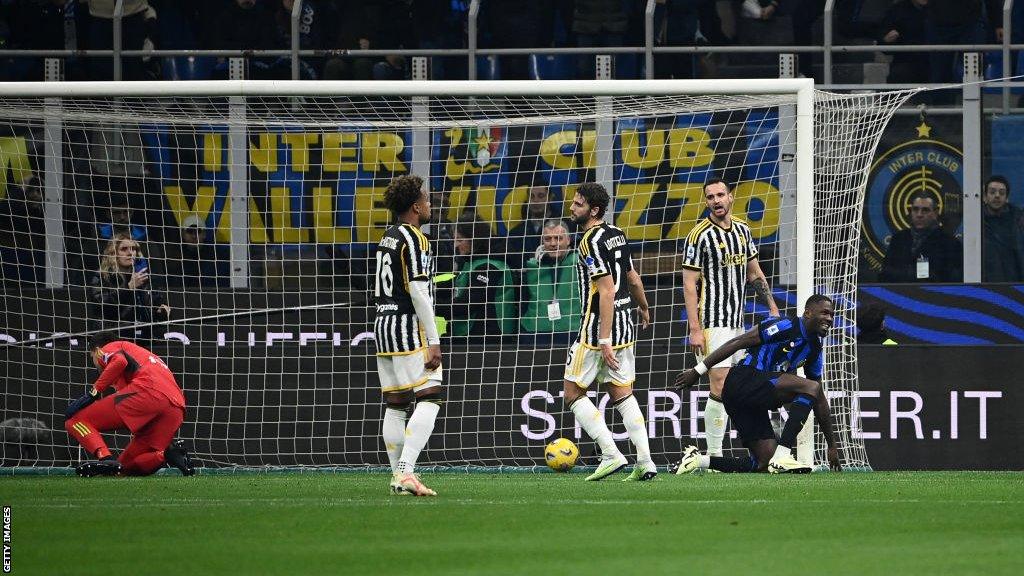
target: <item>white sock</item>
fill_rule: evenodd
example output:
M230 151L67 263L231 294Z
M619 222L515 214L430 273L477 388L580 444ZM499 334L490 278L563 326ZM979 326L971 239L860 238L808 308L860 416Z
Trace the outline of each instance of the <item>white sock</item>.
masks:
M709 397L705 405L704 416L707 446L707 455L722 456L722 446L725 433L727 417L723 403Z
M618 454L619 451L615 444L610 431L602 416L590 399L584 395L580 397L571 404L570 408L576 419L588 436L596 442L601 450L602 456L606 458Z
M699 468L706 470L710 468L710 455L701 455L699 458Z
M771 460L775 460L781 458L791 458L792 454L791 448L780 445L777 445L775 452L771 459Z
M405 441L397 467L398 472L405 474L414 472L415 465L420 453L426 445L434 426L435 420L440 408L437 403L427 401L418 402L408 422L405 432Z
M653 465L650 453L646 423L635 396L631 395L614 405L621 416L629 438L636 449L638 464L644 465L649 470Z
M387 407L383 419L382 436L391 468L393 472L397 471L398 461L401 455L405 441L405 435L407 415L406 411Z

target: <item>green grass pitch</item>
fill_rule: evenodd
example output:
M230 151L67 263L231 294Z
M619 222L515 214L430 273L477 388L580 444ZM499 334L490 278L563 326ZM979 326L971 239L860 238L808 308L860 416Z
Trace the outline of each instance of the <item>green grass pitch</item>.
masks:
M467 574L838 574L1024 574L1024 473L821 473L804 476L733 475L661 476L653 483L625 484L620 475L598 483L584 483L582 473L426 473L423 480L441 494L436 498L391 497L387 492L388 477L378 472L206 475L187 478L165 475L148 478L0 477L0 504L11 507L11 557L13 574L190 574Z

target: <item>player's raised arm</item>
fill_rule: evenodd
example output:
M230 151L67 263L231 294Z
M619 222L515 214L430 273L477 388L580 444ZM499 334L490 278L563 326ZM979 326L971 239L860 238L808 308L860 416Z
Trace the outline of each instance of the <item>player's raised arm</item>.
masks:
M693 386L702 375L706 374L709 368L740 350L756 346L762 343L759 327L755 327L744 334L728 341L722 346L714 351L693 368L684 371L677 376L674 383L675 387L684 388Z

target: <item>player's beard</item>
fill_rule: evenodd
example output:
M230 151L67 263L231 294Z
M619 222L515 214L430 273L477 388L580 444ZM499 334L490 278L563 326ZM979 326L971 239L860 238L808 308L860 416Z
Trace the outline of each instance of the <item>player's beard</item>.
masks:
M573 215L572 222L582 229L586 226L590 219L590 214L588 213L583 216L579 216Z
M421 226L427 224L432 221L433 211L429 210L419 215L419 222Z

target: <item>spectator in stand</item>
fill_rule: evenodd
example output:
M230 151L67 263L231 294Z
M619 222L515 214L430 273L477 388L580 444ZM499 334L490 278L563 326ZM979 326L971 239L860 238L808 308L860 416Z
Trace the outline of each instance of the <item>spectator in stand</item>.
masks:
M577 46L583 48L623 46L628 24L628 17L621 0L575 0L572 32L576 35ZM577 76L581 79L595 79L595 54L584 54L579 56L577 67Z
M120 234L128 236L137 241L142 241L146 239L147 233L145 226L131 223L131 211L129 207L127 198L120 197L112 200L110 208L108 221L99 225L97 231L97 236L104 240L109 240Z
M234 0L225 5L218 21L225 24L220 35L219 48L234 50L291 49L291 12L294 0ZM326 30L334 29L330 10L314 0L304 0L299 25L300 49L321 49ZM291 79L291 61L290 56L266 56L248 58L248 77L254 79ZM315 79L319 77L316 60L300 57L300 79Z
M103 329L135 324L142 324L169 319L171 309L165 302L163 296L152 285L149 263L140 252L140 244L129 236L118 232L108 243L101 257L99 271L92 280L90 286L90 296ZM141 341L149 343L153 331L151 326L139 327ZM136 338L135 329L123 329L127 337Z
M66 0L9 0L0 3L0 27L7 21L7 33L0 32L0 44L5 49L34 50L78 50L75 33L65 35L66 18L70 17L73 23L74 9L65 12ZM43 61L41 57L0 57L0 81L40 81L44 80ZM76 30L71 26L70 31ZM2 42L6 38L6 45Z
M338 33L332 48L352 50L362 50L377 49L381 44L379 34L384 25L385 16L382 2L378 0L342 3L339 8L338 21ZM329 57L324 68L324 80L369 80L373 78L373 69L376 62L376 58L361 56L353 57Z
M916 192L911 197L910 215L911 227L892 235L884 260L880 280L884 282L961 282L963 278L962 244L939 225L939 211L935 197L925 192Z
M299 46L301 50L322 49L329 30L335 30L337 26L332 3L315 0L303 0L299 17ZM273 13L276 30L276 48L291 48L292 26L292 12L295 0L279 0L278 9ZM301 57L299 61L300 78L306 80L314 80L320 77L319 71L322 64L320 57ZM291 60L290 56L283 56L271 63L271 70L281 78L291 79Z
M554 6L551 0L488 0L482 4L479 20L483 46L487 48L538 48L550 45L553 26ZM500 59L500 78L504 80L530 80L529 67L529 57L525 55L502 55Z
M147 0L125 0L123 4L123 15L121 26L122 50L155 50L158 44L157 25L157 13ZM109 50L113 48L113 22L116 0L81 0L81 3L87 3L89 17L86 22L87 49L95 50ZM156 60L146 57L125 57L122 61L122 80L139 80L159 78L159 70ZM106 58L88 58L89 80L113 80L112 61Z
M523 205L522 216L523 220L508 232L508 254L506 259L509 265L517 269L522 269L526 261L536 256L538 248L541 244L541 237L545 230L545 221L552 219L557 219L560 215L551 200L550 192L547 186L535 185L530 188L528 203Z
M542 243L535 256L526 263L524 272L525 308L521 321L523 331L529 333L572 333L577 326L581 312L576 265L578 256L572 245L567 224L560 219L551 219L544 224Z
M276 29L272 11L266 3L255 0L227 0L216 20L222 26L211 30L214 42L211 47L228 50L267 50L275 47ZM256 79L265 79L272 63L277 59L266 57L253 57L248 59L249 77Z
M887 9L881 25L879 43L889 45L922 45L927 43L925 22L929 0L899 0ZM889 70L888 83L920 83L929 81L929 53L893 52Z
M1003 30L1001 24L1002 0L927 0L926 32L927 43L937 45L982 44L988 41L1001 42ZM930 52L931 82L940 83L951 83L956 81L956 71L963 61L959 53L939 52Z
M168 245L166 257L166 275L169 289L182 289L195 286L216 287L228 287L230 278L230 255L228 246L214 243L208 242L208 232L196 215L189 215L184 219L180 231L180 242Z
M461 266L452 287L438 296L438 315L448 319L449 334L454 337L475 336L481 335L494 336L516 333L518 323L513 275L506 263L491 256L491 231L490 224L467 213L456 223L454 244L458 262Z
M15 280L26 283L45 281L46 247L43 194L38 178L33 175L20 185L8 184L8 197L0 203L0 259L3 265L1 280Z
M999 175L992 175L986 181L983 193L983 225L982 242L983 264L983 282L1016 282L1024 280L1024 211L1008 202L1010 187L1007 179Z
M740 12L741 17L759 20L770 20L776 15L779 7L779 0L744 0L741 5Z
M384 0L384 13L386 17L382 19L382 25L378 34L380 49L409 49L417 47L416 39L415 24L412 18L412 9L409 3L403 0ZM411 75L405 55L389 54L375 64L373 68L373 80L401 80L408 79Z
M411 18L415 25L413 31L417 47L421 49L437 49L466 48L466 23L469 0L416 0L410 6ZM466 79L466 57L431 57L431 78L439 80Z
M856 324L858 329L857 340L859 344L897 345L898 343L888 336L885 325L886 309L881 303L870 303L860 306L857 311Z
M729 39L724 35L714 0L659 0L655 9L655 27L656 42L661 45L674 46L694 46L704 44L722 45L729 43ZM662 78L690 79L698 76L695 61L700 61L704 57L685 54L660 54L655 56L656 76Z

